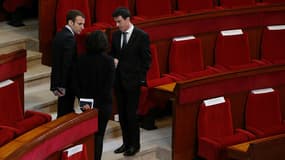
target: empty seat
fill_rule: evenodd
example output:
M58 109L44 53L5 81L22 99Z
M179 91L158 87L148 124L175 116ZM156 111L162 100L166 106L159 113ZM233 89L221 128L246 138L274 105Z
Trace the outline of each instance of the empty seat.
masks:
M129 8L129 4L128 0L96 0L95 3L95 23L92 24L92 26L100 29L105 29L109 27L115 26L115 23L112 16L113 11L118 7L124 7Z
M263 89L253 90L249 93L247 101L246 110L246 129L250 131L259 137L263 137L282 133L285 133L285 125L282 118L281 111L279 92L271 88L265 88L267 89Z
M20 98L18 83L11 80L7 80L0 83L0 108L1 112L0 117L0 124L1 128L7 128L11 129L15 131L17 135L20 135L38 126L50 121L51 120L51 116L47 114L34 111L23 111L23 107Z
M265 64L264 62L257 60L251 60L249 45L248 37L247 33L244 33L241 29L237 29L235 30L231 30L221 31L218 35L216 42L215 55L215 67L225 70L233 70L249 68L257 67Z
M70 147L69 148L64 150L62 154L62 160L88 160L87 152L86 147L86 145L84 144L80 144Z
M246 6L250 6L255 5L255 0L220 0L220 5L225 8L239 7Z
M138 21L143 20L150 19L154 18L167 17L172 15L173 11L171 0L136 0L135 6L136 10L136 16L133 17L135 22Z
M214 8L214 5L213 0L198 0L200 1L194 0L177 0L177 7L178 11L187 12L192 12L203 11L210 10Z
M174 81L170 78L166 77L161 77L160 69L159 68L158 55L156 46L153 43L150 47L151 51L152 60L150 68L147 73L147 87L141 87L141 93L139 103L138 111L138 115L142 115L140 116L146 115L149 111L149 110L155 106L158 107L162 107L164 106L166 102L165 101L160 102L156 100L149 96L149 88L152 88L160 85L167 84L172 82Z
M211 98L213 99L204 100L199 109L198 120L198 155L208 160L221 160L225 159L226 155L224 149L228 146L244 142L256 137L248 131L240 129L234 129L232 122L231 105L229 99L223 97Z
M57 31L61 30L66 24L66 15L69 10L74 9L80 10L85 16L85 27L87 27L91 26L91 18L90 13L89 4L88 0L79 0L81 1L75 0L58 0L57 4L56 13L56 27Z
M169 57L169 73L164 75L172 78L176 81L181 80L185 80L198 77L210 75L218 72L214 69L209 67L206 68L204 65L203 53L202 52L201 41L193 36L186 36L184 37L177 37L173 39L170 50Z
M275 26L267 26L264 30L263 34L261 48L262 46L261 55L262 59L267 62L275 64L285 63L285 44L284 46L285 38L285 25L277 25Z

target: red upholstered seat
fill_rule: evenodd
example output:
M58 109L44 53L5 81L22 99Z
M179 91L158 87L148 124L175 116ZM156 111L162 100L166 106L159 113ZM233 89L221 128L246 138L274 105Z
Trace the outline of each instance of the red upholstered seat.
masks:
M213 0L198 0L200 1L194 0L177 0L177 7L178 11L187 12L192 12L203 11L210 10L214 8L214 5Z
M178 37L173 39L170 50L169 57L169 73L164 75L171 78L175 80L175 81L184 80L205 76L217 73L219 71L209 67L205 68L204 65L203 54L202 52L201 41L193 36L186 36L184 37Z
M248 6L255 5L255 0L220 0L220 5L225 8L238 7L244 6Z
M0 108L1 112L0 119L0 124L1 128L8 128L13 130L18 134L16 135L20 135L40 125L50 121L51 120L51 116L47 114L42 113L33 111L27 111L24 113L20 98L19 91L18 83L10 80L7 80L0 83L0 95Z
M87 27L91 26L91 18L90 13L89 4L88 0L58 0L57 4L56 13L56 27L58 32L60 30L65 26L66 22L66 15L69 10L74 9L80 10L85 16L85 27Z
M242 33L244 32L240 29L236 29L238 30L231 30L221 31L218 36L216 41L215 56L215 67L226 70L236 70L241 69L252 68L260 66L266 64L262 61L256 60L251 60L249 45L248 37L247 33Z
M129 8L129 4L128 0L96 0L95 3L95 23L91 25L94 26L101 28L108 28L116 25L115 24L115 23L112 16L113 11L118 7L124 7Z
M262 39L262 43L261 48L262 46L261 55L262 59L265 61L275 64L285 63L285 44L284 46L285 38L285 25L280 25L276 26L267 26L264 30Z
M262 0L262 2L269 3L284 3L285 1L285 0Z
M13 139L15 136L16 135L14 131L6 128L1 128L1 124L0 127L0 147Z
M136 13L134 17L133 17L135 22L137 21L149 19L156 18L167 17L172 15L173 11L171 0L136 0L135 6L136 10Z
M62 160L88 160L87 152L86 147L86 145L84 144L79 144L74 146L67 148L69 149L64 150L62 154Z
M151 52L152 58L151 66L147 73L147 87L141 87L141 93L139 102L138 113L140 115L146 115L151 108L155 106L158 107L162 107L164 106L166 102L159 102L156 100L152 99L149 95L149 88L152 88L160 85L167 84L173 82L172 78L164 77L159 76L161 75L159 67L157 51L157 50L156 46L153 43L150 48L151 48Z
M223 97L211 98L213 99L204 100L199 109L198 120L198 155L208 160L221 160L225 159L226 155L224 149L228 146L244 142L249 140L255 138L255 136L249 132L245 130L239 129L234 130L232 122L231 105L229 99Z
M257 135L258 137L262 137L279 134L281 133L285 133L285 125L282 118L281 111L280 101L279 96L279 92L271 88L267 88L265 89L253 90L248 96L247 104L246 109L246 129Z

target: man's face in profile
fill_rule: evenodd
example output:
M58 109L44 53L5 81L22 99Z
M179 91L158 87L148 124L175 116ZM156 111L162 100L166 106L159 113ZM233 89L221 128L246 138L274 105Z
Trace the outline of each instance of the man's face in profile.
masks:
M124 32L129 28L130 24L130 19L128 16L125 20L122 16L116 16L118 17L114 17L114 21L115 21L117 27L123 32Z
M83 29L84 29L85 20L86 19L81 16L78 16L76 17L74 22L72 21L69 22L69 24L75 34L80 34Z

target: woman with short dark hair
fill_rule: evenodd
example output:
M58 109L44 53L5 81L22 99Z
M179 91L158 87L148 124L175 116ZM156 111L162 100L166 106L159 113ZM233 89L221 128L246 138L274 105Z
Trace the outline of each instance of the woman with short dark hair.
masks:
M75 70L73 80L73 85L77 98L90 98L94 100L94 108L98 109L98 131L95 135L95 160L99 160L101 159L103 144L103 139L107 124L112 112L112 90L115 70L114 59L106 53L109 47L109 43L107 37L105 33L101 31L96 31L88 35L86 41L86 53L79 57L78 61L75 66ZM86 110L91 109L90 106L83 106L82 111Z

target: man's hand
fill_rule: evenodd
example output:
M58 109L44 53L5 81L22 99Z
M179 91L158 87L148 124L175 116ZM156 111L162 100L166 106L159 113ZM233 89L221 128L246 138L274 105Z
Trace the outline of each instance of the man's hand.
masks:
M66 91L65 88L59 88L61 87L58 88L55 90L53 92L54 95L57 96L61 97L65 95Z

